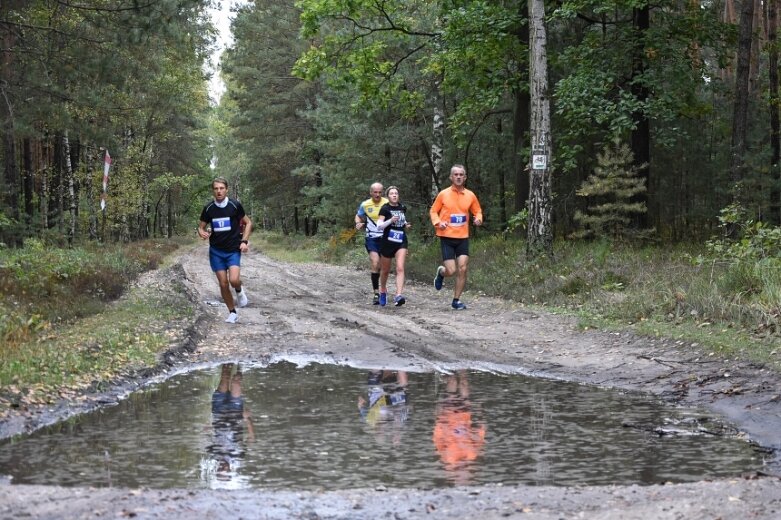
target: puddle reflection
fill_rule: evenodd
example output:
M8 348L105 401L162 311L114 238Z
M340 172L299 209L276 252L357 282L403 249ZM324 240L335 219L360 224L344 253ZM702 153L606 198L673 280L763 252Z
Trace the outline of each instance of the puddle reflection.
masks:
M366 395L358 395L358 409L361 417L368 427L375 435L379 443L386 443L390 446L397 447L401 445L405 424L409 417L411 408L408 398L408 375L406 371L374 370L368 372Z
M433 442L449 480L458 485L467 485L472 483L472 475L476 467L476 463L485 445L486 427L485 422L473 415L473 406L470 400L470 392L467 372L462 370L454 374L445 376L444 392L437 402L433 435Z
M634 484L689 481L732 476L762 468L762 456L747 443L729 436L701 434L719 430L701 411L673 408L646 398L568 383L466 370L451 374L359 369L314 363L303 367L284 362L258 369L228 363L212 369L184 374L133 395L115 407L91 413L0 445L0 474L11 475L13 483L168 488L350 489L379 486L432 487L486 483L573 485ZM672 424L685 435L656 435L653 427Z
M246 453L246 443L252 443L255 439L254 427L249 409L245 404L242 388L243 376L239 364L227 363L220 367L220 378L211 400L211 429L212 441L207 448L209 457L201 462L201 477L211 488L224 487L229 488L233 487L237 488L246 487L247 477L240 474Z

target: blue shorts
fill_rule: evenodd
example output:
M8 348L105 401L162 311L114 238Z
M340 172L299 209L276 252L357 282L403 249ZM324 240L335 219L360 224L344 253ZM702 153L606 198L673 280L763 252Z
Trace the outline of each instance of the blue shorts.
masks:
M231 395L230 392L224 392L214 391L212 397L212 412L215 414L225 414L233 412L242 412L244 408L244 400L242 396L236 397Z
M379 254L381 250L382 240L382 236L372 238L366 236L365 242L366 252L370 253L374 252Z
M223 271L228 271L231 266L235 266L240 267L241 252L228 252L211 247L209 248L209 257L211 268L214 272Z
M441 247L441 251L443 260L454 260L461 255L469 256L469 239L457 239L442 237L440 237Z

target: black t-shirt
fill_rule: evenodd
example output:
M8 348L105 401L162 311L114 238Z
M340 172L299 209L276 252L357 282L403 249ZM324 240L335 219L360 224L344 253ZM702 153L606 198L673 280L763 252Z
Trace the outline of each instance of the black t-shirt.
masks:
M390 205L390 203L386 203L380 210L379 215L384 217L387 222L394 216L400 217L397 222L393 223L384 230L383 239L383 243L407 245L406 226L407 222L405 213L407 208L401 203L395 206Z
M211 226L212 230L210 237L210 246L224 251L231 252L239 251L242 238L242 234L240 228L240 224L245 215L244 209L240 202L233 199L228 198L226 206L222 208L217 205L216 201L212 201L203 208L200 218L201 221L205 222Z

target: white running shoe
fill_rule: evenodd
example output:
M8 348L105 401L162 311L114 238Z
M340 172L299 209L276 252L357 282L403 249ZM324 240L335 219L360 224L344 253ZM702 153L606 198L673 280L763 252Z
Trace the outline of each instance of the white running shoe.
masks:
M233 312L231 312L228 317L225 321L226 323L230 323L232 324L237 322L239 317L237 313Z
M243 289L238 295L238 307L242 308L247 306L248 304L248 299L246 293L246 289Z

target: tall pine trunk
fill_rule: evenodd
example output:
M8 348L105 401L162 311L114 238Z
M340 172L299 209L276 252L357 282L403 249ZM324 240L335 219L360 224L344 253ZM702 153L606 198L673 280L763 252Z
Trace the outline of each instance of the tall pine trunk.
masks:
M777 35L778 31L778 0L768 0L768 29L769 51L769 93L771 153L771 168L772 186L770 192L770 222L776 225L781 225L781 171L778 164L781 160L781 124L779 120L779 85Z
M16 45L17 37L16 28L8 23L0 23L0 43L2 47L0 54L0 132L2 132L2 148L4 163L4 186L2 190L3 195L0 199L4 203L0 207L0 212L4 212L10 218L18 221L20 216L19 207L19 180L20 174L17 159L16 140L13 107L13 103L8 87L14 84L14 49ZM0 2L0 19L7 20L9 13L16 9L19 2ZM0 242L5 241L12 245L21 244L21 233L16 232L0 238Z
M649 96L649 90L642 76L646 73L645 56L645 40L650 24L650 9L648 4L633 10L633 22L636 41L633 55L631 91L633 96L640 106L645 106ZM631 147L634 158L634 164L638 169L638 175L646 180L645 185L650 188L650 122L644 110L640 109L632 114L634 128L631 133ZM635 215L636 223L640 229L649 227L647 211ZM647 190L633 197L631 202L640 203L647 207Z
M527 137L530 121L530 91L516 88L513 93L513 151L512 166L515 173L515 213L523 211L527 206L529 198L529 188L530 180L527 165L522 156L523 144ZM529 29L527 24L522 24L517 35L522 45L529 46ZM523 16L524 2L519 2L519 15Z
M735 97L733 115L730 157L730 176L733 192L733 202L739 203L743 202L740 185L744 177L748 116L749 80L750 72L751 50L753 36L754 0L743 0L739 24L739 35L735 84Z

